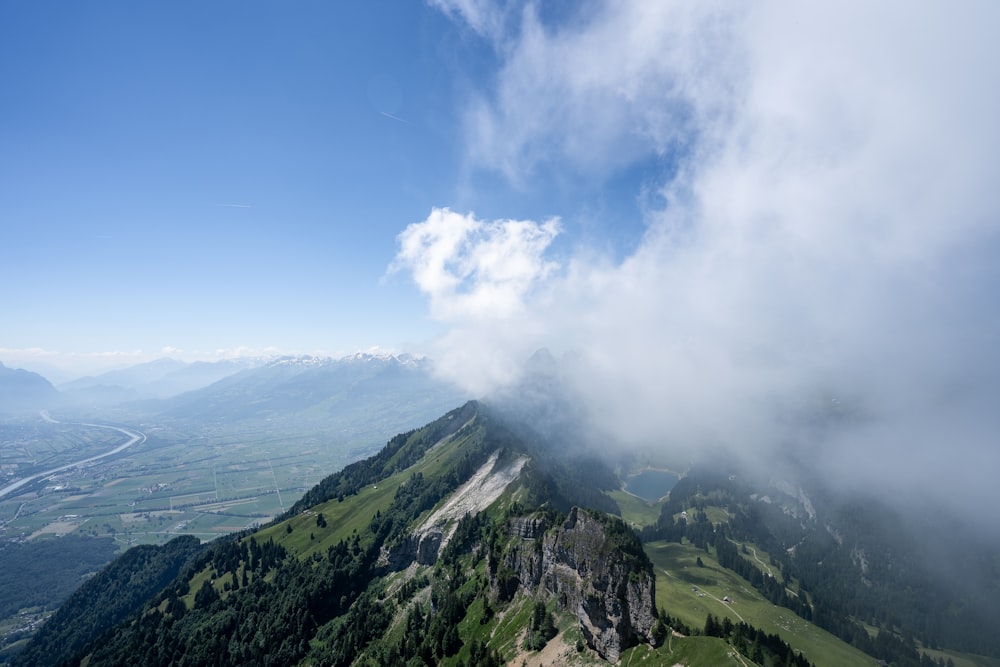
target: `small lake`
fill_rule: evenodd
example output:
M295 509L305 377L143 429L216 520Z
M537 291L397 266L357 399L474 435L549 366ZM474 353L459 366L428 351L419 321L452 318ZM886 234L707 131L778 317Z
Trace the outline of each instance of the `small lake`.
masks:
M672 489L679 479L678 475L670 471L654 470L646 470L627 478L625 489L629 492L646 500L655 501L666 495Z

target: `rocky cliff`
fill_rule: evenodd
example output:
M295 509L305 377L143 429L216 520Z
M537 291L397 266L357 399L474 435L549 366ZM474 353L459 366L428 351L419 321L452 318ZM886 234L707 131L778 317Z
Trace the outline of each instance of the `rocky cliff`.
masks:
M655 621L655 598L652 568L636 537L616 519L575 507L561 524L549 528L545 519L537 516L513 518L509 524L511 540L501 554L491 553L489 566L494 597L510 599L518 589L555 598L559 609L577 615L583 633L591 647L607 660L617 662L622 650L641 642L653 643L652 628Z

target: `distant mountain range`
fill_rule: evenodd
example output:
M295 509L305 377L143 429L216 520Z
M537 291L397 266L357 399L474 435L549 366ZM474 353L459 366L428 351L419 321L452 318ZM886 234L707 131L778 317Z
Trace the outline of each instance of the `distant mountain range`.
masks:
M187 363L171 359L163 359L65 383L58 390L42 376L28 371L0 367L0 414L13 415L54 409L67 418L92 419L95 414L114 415L115 419L172 422L197 430L206 426L236 430L280 427L290 432L325 432L359 452L367 452L383 443L386 435L404 430L471 398L463 391L435 376L432 360L407 354L387 355L360 353L340 358L299 356Z
M23 369L11 369L0 363L0 414L12 414L43 409L57 400L59 393L50 382L40 375Z
M343 439L364 448L376 447L384 441L385 435L424 421L428 414L437 414L469 398L462 390L435 377L431 360L407 355L382 355L358 354L337 359L310 356L280 357L230 375L210 385L163 400L146 402L137 406L162 418L192 423L231 426L241 423L256 423L293 428L323 428L324 424L334 425Z
M197 430L203 427L233 430L281 428L289 432L324 432L361 454L381 445L388 434L407 429L470 398L465 392L435 376L431 360L410 355L378 355L362 353L338 358L303 356L187 363L171 359L163 359L61 384L58 389L39 374L0 366L0 415L13 416L52 410L63 418L87 420L98 414L122 420L151 420Z
M72 407L103 407L141 400L164 399L204 387L235 373L263 364L263 360L225 360L217 362L198 362L188 363L168 358L162 359L111 371L94 376L87 376L55 386L42 375L22 369L11 369L0 364L0 413L14 414L45 409Z
M59 385L59 390L69 395L86 400L122 401L153 398L166 398L204 387L235 373L261 364L261 360L225 360L214 362L198 362L188 363L164 357L150 362L111 371L95 376L89 376Z

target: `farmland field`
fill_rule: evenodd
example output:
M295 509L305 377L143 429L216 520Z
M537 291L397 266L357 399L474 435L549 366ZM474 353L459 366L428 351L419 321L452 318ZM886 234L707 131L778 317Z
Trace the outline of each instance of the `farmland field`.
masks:
M122 547L142 543L162 543L182 533L205 539L267 521L287 508L321 478L368 453L319 432L299 432L263 427L259 428L184 430L155 423L114 424L145 436L144 440L114 455L37 478L0 498L0 539L26 539L48 535L76 534L112 538ZM35 474L111 451L129 439L123 432L91 425L50 422L40 418L0 423L0 487Z

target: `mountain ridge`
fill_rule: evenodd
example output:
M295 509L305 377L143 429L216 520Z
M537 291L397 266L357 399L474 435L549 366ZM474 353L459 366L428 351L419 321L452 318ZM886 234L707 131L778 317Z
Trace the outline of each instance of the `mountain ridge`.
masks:
M122 664L127 655L143 664L263 664L265 660L304 665L430 664L494 665L536 658L547 645L562 664L592 664L639 659L651 664L715 665L727 651L740 653L744 665L857 665L856 656L828 661L818 647L837 645L839 657L860 655L844 643L858 641L874 662L883 657L899 665L945 664L939 647L914 641L924 633L912 618L885 608L877 618L854 618L837 591L822 590L794 554L783 553L781 539L796 539L794 526L812 524L835 545L837 526L826 502L783 479L759 487L722 468L688 470L661 507L660 518L642 530L642 538L617 516L623 512L603 488L614 475L603 461L586 458L586 449L552 451L523 424L513 428L488 404L472 400L423 427L395 436L376 454L327 477L269 525L208 543L181 576L147 600L140 613L101 636L84 638L72 662L86 658L90 665ZM864 641L764 622L773 634L764 633L742 619L749 608L719 591L706 619L687 609L712 591L709 573L726 570L748 588L738 597L767 599L753 609L783 609L797 627L864 628L860 621L876 621L875 636ZM670 597L660 597L648 549L676 543L692 565L666 573L692 587L674 586ZM44 664L45 638L41 632L20 664ZM847 573L878 556L849 550L855 563L828 561ZM849 593L864 582L847 583L832 569L830 583ZM797 553L808 560L815 554L808 531ZM611 512L587 504L599 494ZM659 567L678 567L657 555ZM897 583L908 586L905 570Z
M397 561L394 569L384 555L387 550L404 546L426 521L462 534L445 544L427 567L436 568L441 560L472 557L468 521L483 514L428 513L450 497L482 469L516 467L517 473L506 477L491 505L512 515L525 511L515 497L528 500L527 479L521 476L526 464L524 448L474 401L423 428L394 438L380 454L329 477L325 490L321 486L275 523L253 535L253 544L281 544L288 556L278 568L298 569L294 563L326 562L335 580L342 560L356 583L404 573L411 565ZM638 567L629 564L627 553L643 553L636 537L615 517L620 529L607 535L617 543L631 540L632 548L622 551L615 546L602 547L605 522L571 508L564 523L553 514L554 536L547 544L554 564L547 568L562 571L562 577L549 577L548 588L533 584L524 594L537 595L544 591L563 606L590 604L585 615L595 651L613 655L637 641L650 641L651 621L655 616L650 565L640 559ZM170 600L155 605L159 609L175 608L177 624L200 609L211 610L224 599L234 600L235 590L267 583L252 574L240 582L240 573L257 559L243 554L234 565L233 555L243 553L251 536L245 535L222 540L207 547L214 565L202 558L187 575L190 609L187 613ZM334 522L334 505L347 504L350 497L369 498L370 521L364 531L340 532L338 538L315 543L315 533ZM478 551L481 565L489 570L495 604L512 603L510 584L521 580L506 574L508 568L500 564L505 546L498 542L492 551ZM338 604L322 595L304 606L315 610L317 624L330 615L333 623L366 602L364 590L359 589ZM615 626L602 622L603 613L596 610L599 591L607 608L644 604L644 610L626 616ZM219 592L200 576L207 564L214 569L216 583L228 568L230 586ZM337 659L337 641L327 642L321 660L345 664L343 652ZM587 573L566 579L568 563L589 562ZM93 648L92 665L109 660L107 644ZM311 537L305 544L286 539L299 533L312 521ZM31 664L39 649L28 647L21 664ZM302 654L303 646L284 643L289 656ZM645 592L623 593L641 579L645 582ZM385 483L396 478L392 495ZM45 644L43 633L32 646ZM322 518L327 507L331 520ZM457 582L470 574L454 576ZM320 590L331 590L319 581ZM597 583L584 583L592 576Z

